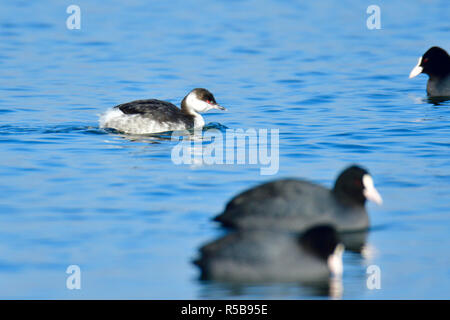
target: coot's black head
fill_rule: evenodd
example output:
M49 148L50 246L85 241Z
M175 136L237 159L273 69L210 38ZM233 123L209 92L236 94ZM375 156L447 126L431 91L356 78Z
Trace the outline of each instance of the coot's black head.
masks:
M342 255L344 250L344 246L340 241L338 234L334 227L327 225L320 225L311 228L306 231L300 236L299 241L301 246L305 251L318 258L324 261L326 261L331 272L336 275L342 274L343 267L342 260Z
M431 77L442 78L450 75L450 57L448 53L443 49L435 46L431 48L419 59L418 63L411 72L409 77L412 78L416 76L421 73L425 73Z
M342 203L348 205L364 206L367 199L379 204L382 204L382 198L374 186L372 178L368 171L358 166L354 165L344 170L338 177L333 188L333 192L336 198Z
M227 110L216 102L215 98L211 92L206 89L202 88L195 88L184 98L181 104L182 109L189 113L192 111L199 112L205 112L211 109Z

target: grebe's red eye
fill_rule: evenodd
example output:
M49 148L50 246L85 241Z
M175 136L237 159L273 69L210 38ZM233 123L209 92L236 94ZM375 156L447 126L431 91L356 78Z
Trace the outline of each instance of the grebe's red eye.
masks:
M423 63L429 62L427 61L430 59L426 58L424 60L423 58Z

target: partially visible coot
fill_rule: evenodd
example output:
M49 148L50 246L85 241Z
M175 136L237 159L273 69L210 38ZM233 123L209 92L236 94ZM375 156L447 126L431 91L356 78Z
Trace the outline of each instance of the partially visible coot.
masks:
M414 67L409 76L410 79L422 73L427 74L429 78L427 85L427 94L431 97L450 97L450 56L444 49L435 46L429 49L423 56L419 58L418 64Z
M201 279L218 281L248 283L259 282L287 282L298 281L306 283L312 283L330 279L330 275L338 277L343 273L342 255L345 247L339 242L337 232L331 226L321 225L310 229L301 235L294 233L278 232L266 230L242 230L230 233L223 237L205 246L200 249L200 256L194 263L201 268Z
M364 168L354 165L344 170L338 177L332 190L307 181L292 179L277 180L254 187L234 197L226 206L225 211L214 219L227 227L242 229L259 229L303 231L313 226L324 223L333 225L339 232L346 231L355 231L366 230L369 226L369 218L365 206L366 200L372 200L378 204L382 204L382 198L375 188L370 174Z

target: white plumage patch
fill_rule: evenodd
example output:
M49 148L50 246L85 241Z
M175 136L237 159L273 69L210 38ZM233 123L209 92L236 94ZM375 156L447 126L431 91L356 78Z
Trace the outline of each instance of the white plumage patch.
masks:
M213 105L209 104L206 102L198 98L196 93L194 92L190 92L192 93L189 93L186 99L186 103L191 112L194 111L199 113L203 113L208 111L209 110L213 109Z
M184 130L189 129L184 122L159 122L147 117L144 117L139 114L128 115L123 113L120 109L112 108L102 115L99 120L101 128L111 128L123 132L131 134L144 134L157 133L171 131Z

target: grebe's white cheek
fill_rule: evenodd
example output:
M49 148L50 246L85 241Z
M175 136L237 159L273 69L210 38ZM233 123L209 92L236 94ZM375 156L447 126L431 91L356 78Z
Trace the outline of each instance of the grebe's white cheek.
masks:
M204 101L200 100L194 92L191 92L188 96L186 100L186 103L189 109L191 109L196 112L200 112L199 113L208 111L211 108L209 104L208 104Z
M195 98L193 107L196 112L204 113L213 108L212 105L211 105L206 102L199 99L196 99Z

